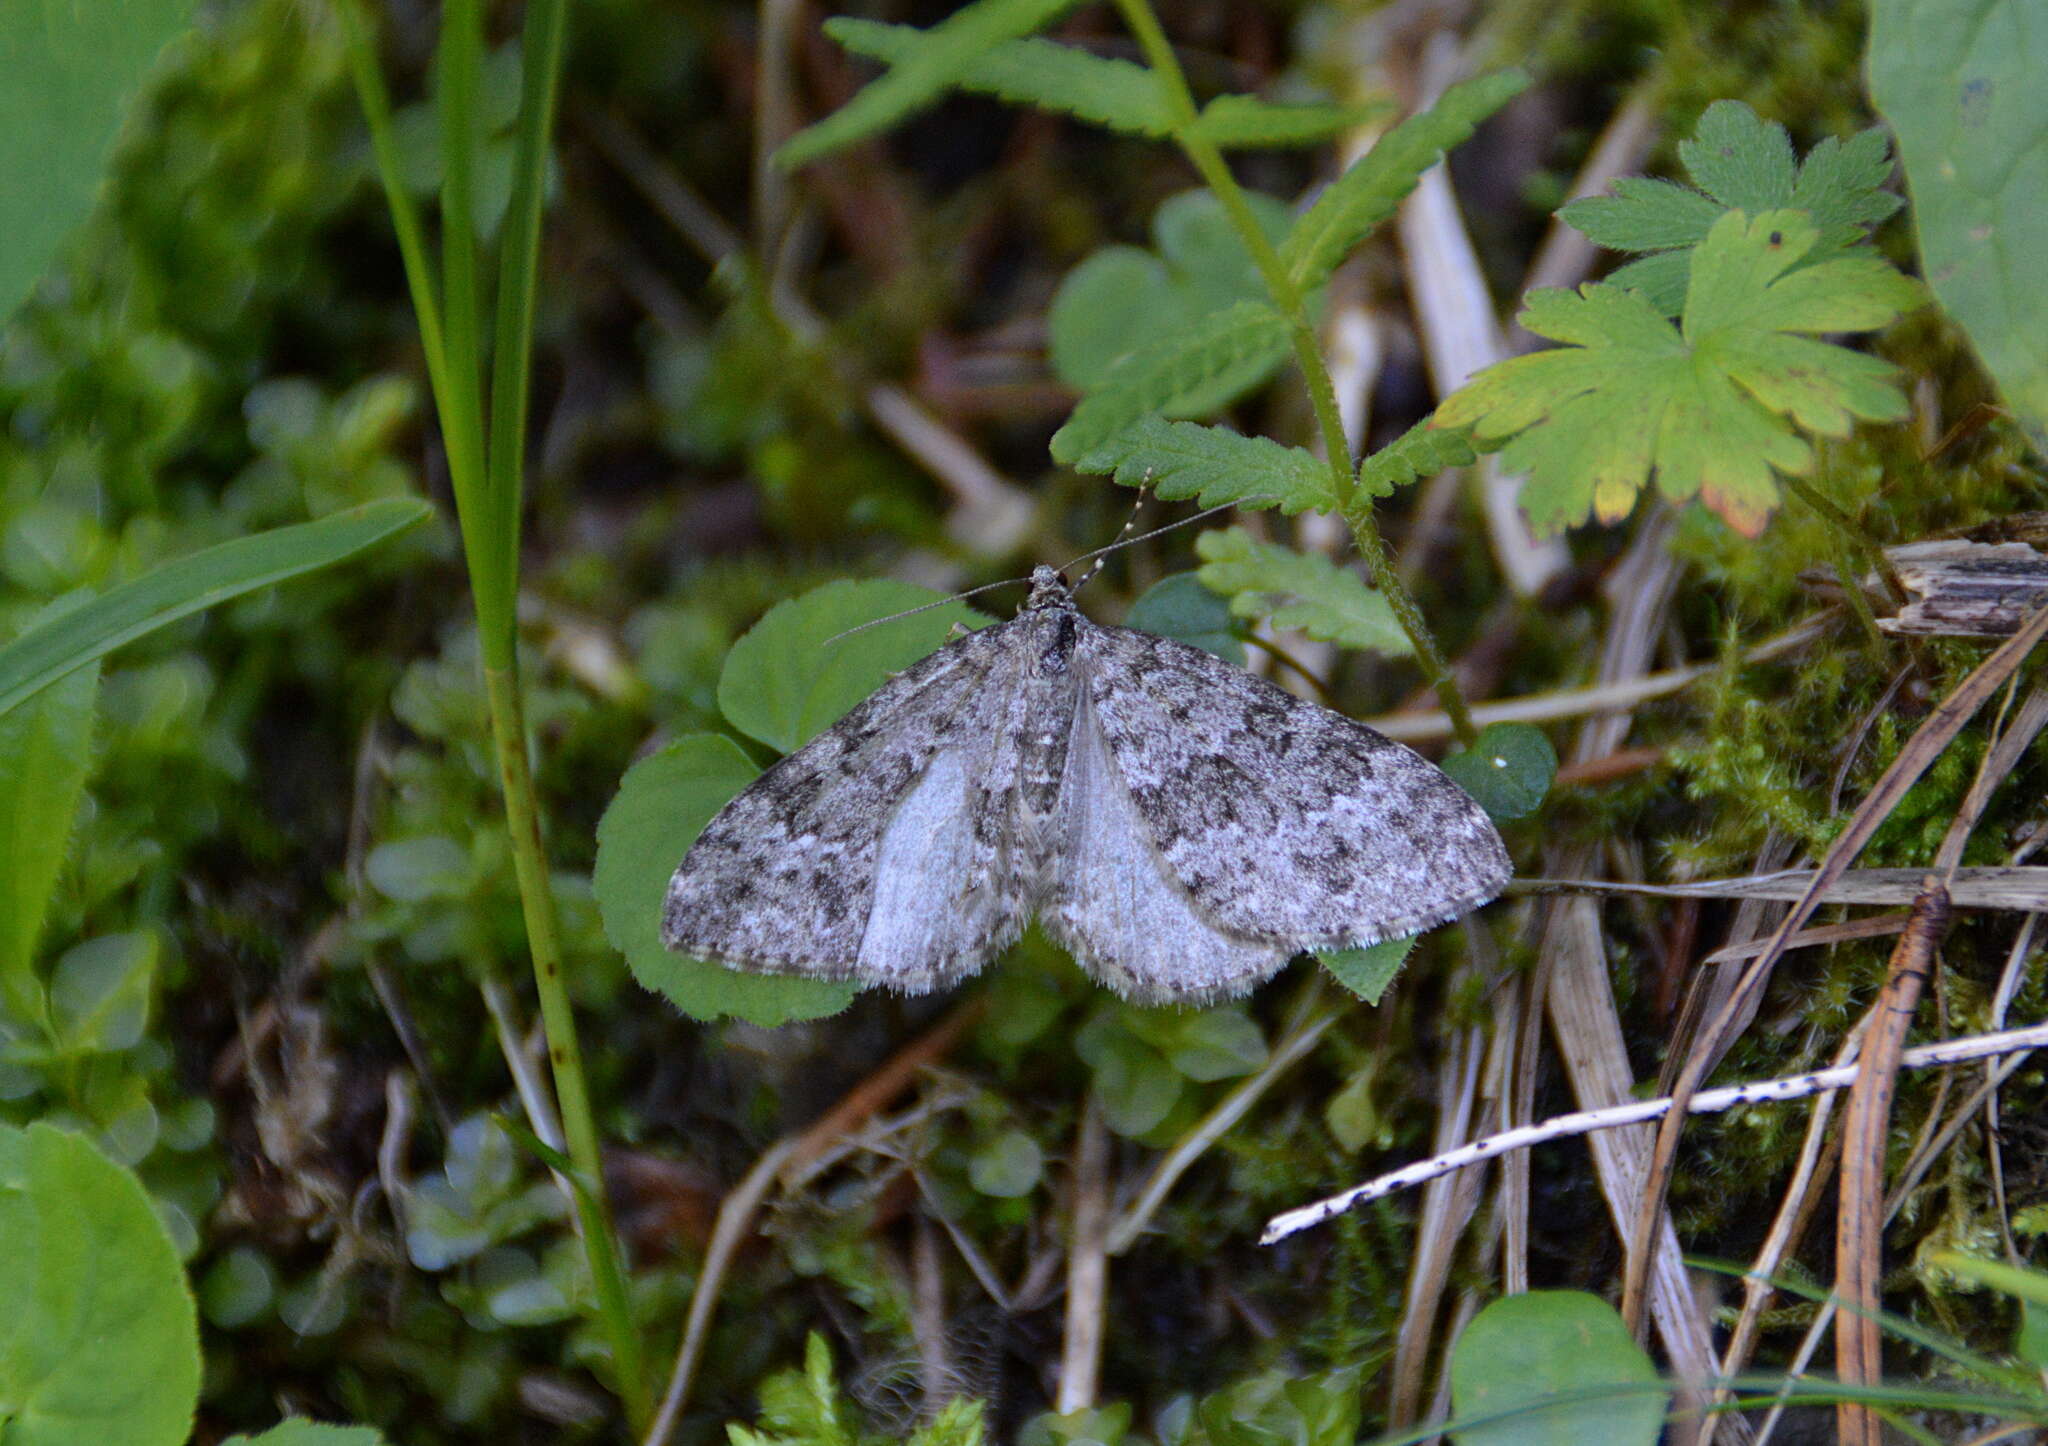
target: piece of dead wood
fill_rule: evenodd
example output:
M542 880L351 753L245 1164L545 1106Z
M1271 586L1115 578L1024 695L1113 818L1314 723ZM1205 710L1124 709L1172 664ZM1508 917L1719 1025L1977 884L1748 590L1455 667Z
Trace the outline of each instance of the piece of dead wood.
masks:
M1542 878L1518 880L1511 891L1535 893L1619 893L1683 899L1752 899L1798 901L1814 892L1814 905L1910 905L1917 896L1925 869L1888 868L1839 871L1822 881L1821 871L1801 869L1735 878L1666 885L1605 880ZM2048 913L2048 867L1991 865L1956 869L1951 887L1956 908ZM1763 952L1757 948L1744 957Z
M1939 539L1896 546L1884 550L1898 579L1914 597L1892 617L1879 617L1877 626L1894 635L1996 638L2011 636L2031 614L2048 602L2048 555L2022 542L1988 543L1957 539Z
M1926 719L1877 781L1772 937L1770 948L1751 962L1713 1023L1707 1028L1672 1091L1677 1104L1659 1128L1655 1156L1640 1198L1625 1269L1622 1314L1633 1331L1642 1326L1652 1243L1669 1221L1662 1207L1676 1159L1686 1103L1732 1042L1732 1023L1762 991L1788 939L1808 922L1823 899L1911 787L1983 705L2011 677L2048 630L2048 607L2044 607L2014 636L1985 659Z

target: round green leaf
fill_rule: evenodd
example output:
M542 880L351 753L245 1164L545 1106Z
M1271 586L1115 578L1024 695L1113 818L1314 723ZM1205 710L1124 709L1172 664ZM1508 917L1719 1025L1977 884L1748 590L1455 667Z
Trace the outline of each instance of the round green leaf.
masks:
M717 687L720 709L735 728L781 752L789 753L832 724L892 676L944 644L956 624L979 628L992 620L961 603L925 588L887 580L832 582L777 605L732 646ZM945 604L905 618L891 615L937 603ZM855 632L847 631L882 618L893 620Z
M0 1398L9 1446L73 1446L117 1440L128 1446L181 1446L191 1431L201 1371L195 1311L174 1246L137 1177L108 1160L87 1139L38 1123L23 1131L0 1125L0 1304Z
M1378 1003L1414 946L1417 936L1383 941L1370 947L1321 952L1316 955L1319 962L1347 989L1369 1004Z
M251 1247L238 1245L219 1258L207 1271L199 1287L199 1305L209 1322L226 1330L251 1324L267 1315L274 1305L278 1287L275 1274L265 1254Z
M1269 1053L1263 1031L1240 1006L1222 1006L1214 1008L1176 1014L1171 1039L1159 1042L1173 1066L1190 1081L1207 1082L1238 1077L1256 1071L1268 1061Z
M696 1019L710 1020L730 1015L765 1026L837 1013L846 1007L856 990L853 984L748 974L667 951L660 938L661 910L668 880L694 840L717 811L757 775L756 767L732 741L709 733L685 737L630 769L599 825L593 887L607 938L625 957L638 981Z
M1124 626L1187 643L1205 650L1242 668L1246 662L1246 649L1236 631L1229 600L1206 588L1195 571L1167 575L1144 592L1129 608L1124 619Z
M1451 1369L1455 1413L1461 1420L1512 1412L1455 1433L1460 1446L1575 1446L1593 1440L1608 1446L1650 1446L1659 1438L1667 1404L1666 1392L1656 1389L1656 1368L1631 1337L1616 1311L1597 1296L1575 1291L1538 1291L1505 1297L1490 1304L1471 1321L1454 1348ZM1537 1403L1565 1393L1576 1399L1543 1407Z
M300 1418L290 1418L255 1436L239 1435L227 1439L222 1446L383 1446L384 1439L375 1428L366 1426L345 1426L322 1423Z
M1021 1130L1011 1129L1005 1131L975 1152L969 1163L969 1181L979 1194L999 1198L1013 1198L1025 1195L1035 1188L1042 1176L1043 1154L1037 1141Z
M473 868L470 853L454 839L440 835L423 835L379 844L370 851L363 864L367 878L380 894L399 902L416 902L437 897L457 897L467 892L471 882Z
M1558 766L1557 754L1545 733L1530 725L1519 723L1495 723L1482 730L1473 748L1445 759L1442 769L1479 802L1496 822L1512 821L1533 813L1546 797Z

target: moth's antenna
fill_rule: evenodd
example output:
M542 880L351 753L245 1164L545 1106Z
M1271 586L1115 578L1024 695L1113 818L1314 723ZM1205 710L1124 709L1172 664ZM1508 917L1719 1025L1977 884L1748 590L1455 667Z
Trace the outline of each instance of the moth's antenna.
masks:
M998 588L1025 583L1029 579L1006 579L982 585L900 612L873 619L842 631L824 640L823 646L868 629L949 605Z
M1219 513L1241 506L1276 500L1263 495L1239 499L1211 507L1185 518L1179 519L1134 537L1125 537L1120 534L1118 540L1072 559L1059 570L1064 572L1079 564L1104 557L1109 553L1144 542L1168 532L1197 523ZM1093 576L1100 567L1090 572L1089 576ZM1123 530L1128 533L1130 524Z
M1112 543L1066 565L1070 567L1092 557L1094 565L1072 585L1068 595L1077 592L1103 570L1109 553L1126 543L1141 514L1152 477L1151 469L1147 469L1144 479L1140 482L1130 515Z

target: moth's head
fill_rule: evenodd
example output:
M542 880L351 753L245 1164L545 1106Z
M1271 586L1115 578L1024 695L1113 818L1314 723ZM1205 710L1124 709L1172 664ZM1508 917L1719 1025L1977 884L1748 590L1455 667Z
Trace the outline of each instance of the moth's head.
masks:
M1030 579L1031 589L1022 611L1028 612L1050 607L1071 606L1071 588L1063 574L1050 566L1041 564L1033 569Z

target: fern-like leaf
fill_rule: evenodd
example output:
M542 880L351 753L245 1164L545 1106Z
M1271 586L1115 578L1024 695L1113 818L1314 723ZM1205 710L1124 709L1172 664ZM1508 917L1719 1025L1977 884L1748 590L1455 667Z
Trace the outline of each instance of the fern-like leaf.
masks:
M1275 627L1301 630L1312 638L1348 648L1369 649L1388 656L1405 656L1413 650L1383 593L1369 587L1361 577L1318 554L1305 554L1284 546L1255 539L1239 528L1206 533L1197 539L1196 551L1205 560L1198 574L1205 586L1230 598L1233 616L1270 621Z
M1477 456L1467 429L1440 425L1432 418L1424 418L1401 437L1362 460L1357 477L1358 491L1367 498L1389 497L1397 489L1450 467L1471 464Z
M1226 429L1153 417L1145 418L1073 462L1075 470L1085 473L1109 473L1122 485L1151 488L1163 500L1197 499L1204 508L1233 503L1250 508L1276 507L1291 516L1310 509L1326 511L1335 507L1327 466L1305 450Z

